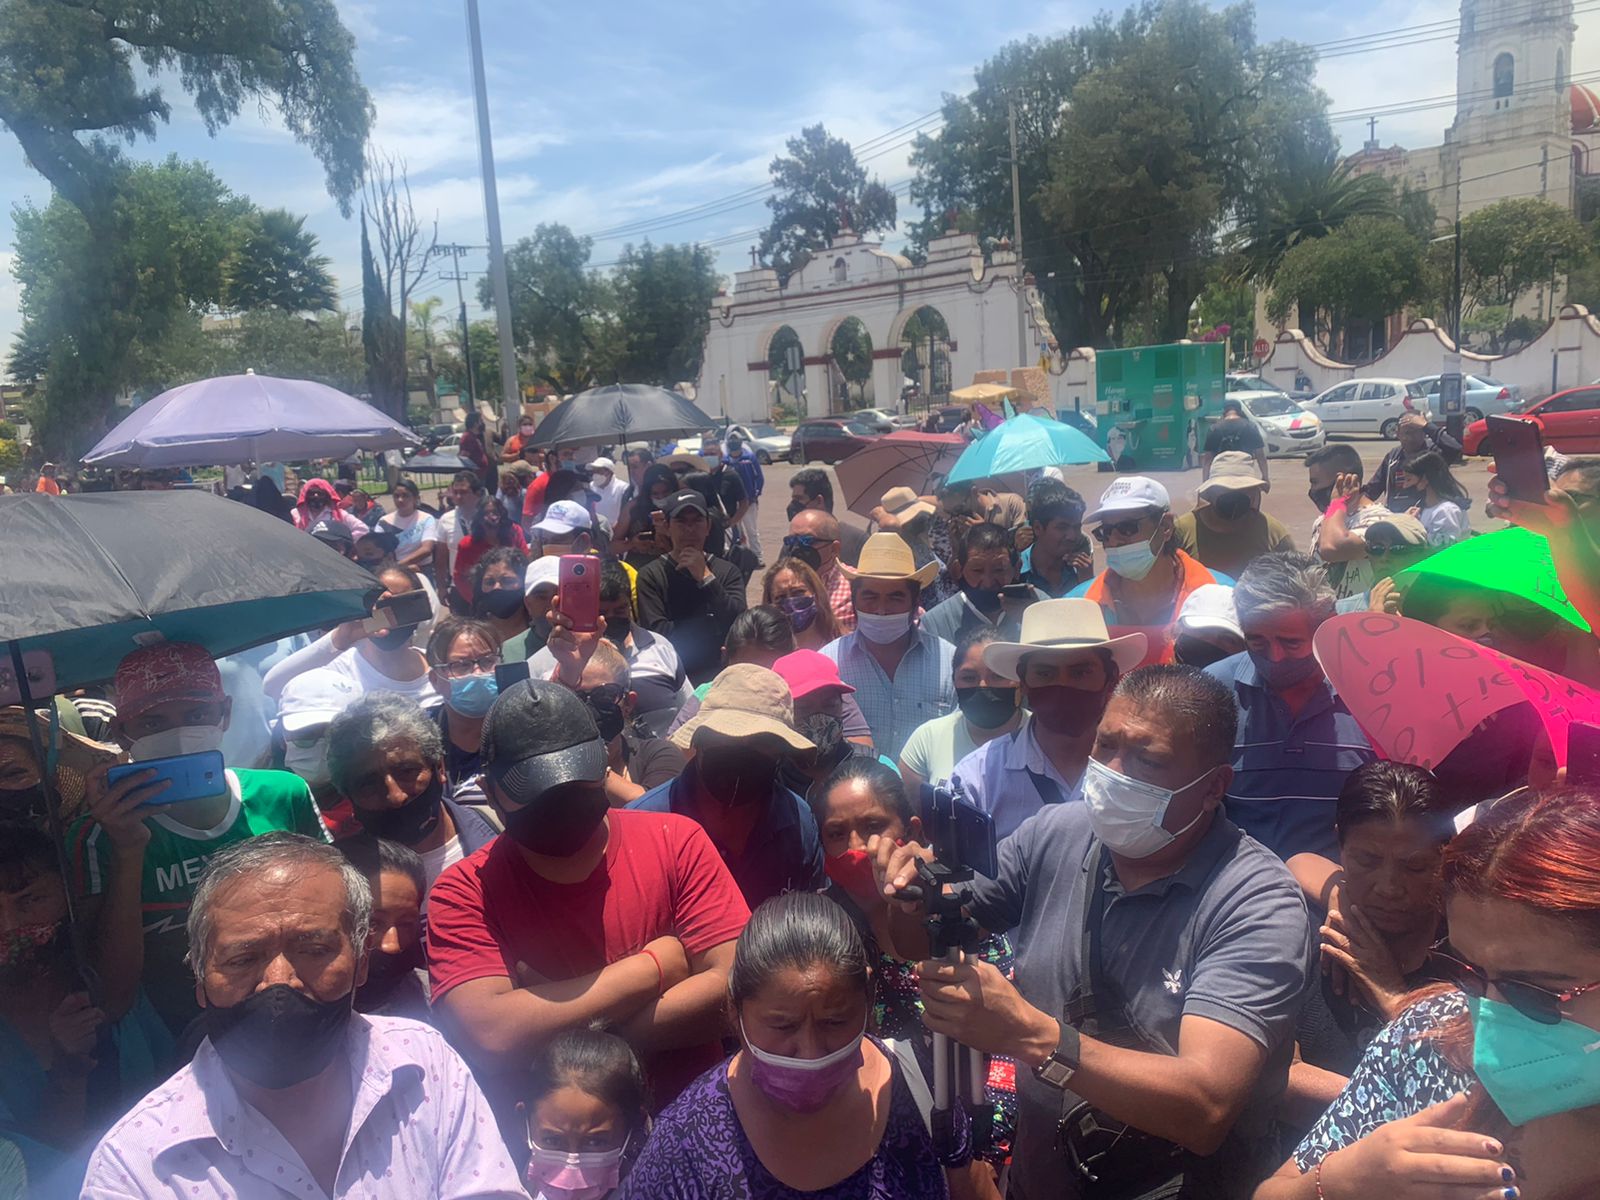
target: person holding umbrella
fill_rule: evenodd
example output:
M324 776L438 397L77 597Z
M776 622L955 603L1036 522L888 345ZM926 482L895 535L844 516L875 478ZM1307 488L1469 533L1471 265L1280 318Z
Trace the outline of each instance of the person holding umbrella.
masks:
M152 773L140 773L110 784L103 766L88 775L85 793L90 814L68 833L69 854L85 896L84 920L95 936L96 962L106 995L132 995L141 976L153 1005L176 1037L198 1013L193 986L183 959L187 948L183 922L206 860L228 845L274 829L329 839L306 782L286 771L226 770L223 790L213 796L163 806L160 795L167 785L152 783ZM129 653L116 668L117 715L113 724L114 737L135 762L219 749L232 712L217 667L204 647L183 643L161 643ZM132 888L122 866L128 850L143 844L137 903L143 914L143 939L128 939Z

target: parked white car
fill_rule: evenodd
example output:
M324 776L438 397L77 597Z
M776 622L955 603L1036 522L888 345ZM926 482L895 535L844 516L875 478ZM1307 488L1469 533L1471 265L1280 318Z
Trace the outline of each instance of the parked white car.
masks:
M1268 390L1230 391L1226 393L1226 399L1238 401L1244 409L1246 417L1253 423L1261 434L1269 457L1290 457L1304 455L1322 447L1325 442L1325 431L1319 418L1291 399L1281 391L1274 388Z
M1391 440L1395 438L1399 419L1410 411L1431 418L1425 394L1416 382L1399 378L1362 378L1332 386L1305 404L1307 409L1319 418L1327 435L1342 434L1376 434Z
M757 422L748 424L733 424L728 429L728 433L737 435L750 445L763 465L770 465L776 461L787 461L793 434L780 430L770 423Z

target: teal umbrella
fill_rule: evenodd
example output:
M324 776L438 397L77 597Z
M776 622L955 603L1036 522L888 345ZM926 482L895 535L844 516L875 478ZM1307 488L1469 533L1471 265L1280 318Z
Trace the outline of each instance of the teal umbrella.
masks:
M991 478L1009 473L1054 466L1110 461L1108 454L1083 432L1061 422L1029 413L1006 421L983 435L964 452L947 478L949 483Z

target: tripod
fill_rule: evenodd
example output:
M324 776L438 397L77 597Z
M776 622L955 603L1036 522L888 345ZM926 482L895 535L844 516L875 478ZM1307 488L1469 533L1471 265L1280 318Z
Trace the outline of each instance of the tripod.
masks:
M959 1103L968 1113L974 1146L987 1144L993 1117L984 1097L986 1070L982 1053L952 1040L945 1034L933 1032L933 1087L932 1132L936 1150L942 1159L957 1153L960 1140L955 1121L955 1106ZM980 938L980 927L963 909L968 896L964 885L972 880L974 872L968 867L937 862L918 864L918 874L929 917L926 923L930 939L930 956L956 965L964 953L974 950Z

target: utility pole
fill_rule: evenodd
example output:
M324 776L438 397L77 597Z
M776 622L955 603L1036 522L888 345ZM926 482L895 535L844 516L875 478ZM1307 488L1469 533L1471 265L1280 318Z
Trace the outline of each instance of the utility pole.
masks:
M488 236L489 271L496 310L505 425L509 429L516 429L522 410L522 399L518 383L511 317L511 308L498 204L496 179L483 59L478 0L466 0L466 10L478 137Z
M1020 190L1020 169L1016 123L1016 104L1011 100L1008 104L1008 130L1010 157L1013 221L1013 250L1016 256L1016 289L1018 313L1018 366L1028 366L1026 306L1022 249L1021 203Z
M476 247L469 247L459 244L436 245L430 249L430 254L452 257L453 263L451 275L441 273L440 280L455 281L458 294L459 317L466 376L466 387L469 404L474 411L476 407L476 390L470 344L468 317L462 285L467 276L459 261Z

